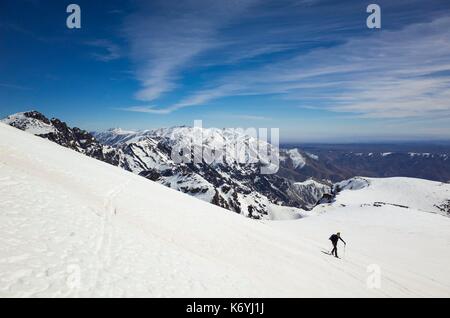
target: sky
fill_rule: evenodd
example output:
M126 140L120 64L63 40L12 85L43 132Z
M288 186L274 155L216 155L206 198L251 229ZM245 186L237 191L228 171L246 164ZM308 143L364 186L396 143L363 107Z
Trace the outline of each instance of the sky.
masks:
M146 0L72 1L54 0L1 0L0 5L0 117L33 109L88 130L102 130L110 128L145 129L193 124L195 120L203 120L203 127L235 127L280 128L281 142L360 142L406 140L450 140L450 2L446 0L398 0L394 1L328 0ZM81 29L70 29L66 27L67 7L72 2L81 7ZM368 29L366 7L373 2L381 7L381 29Z

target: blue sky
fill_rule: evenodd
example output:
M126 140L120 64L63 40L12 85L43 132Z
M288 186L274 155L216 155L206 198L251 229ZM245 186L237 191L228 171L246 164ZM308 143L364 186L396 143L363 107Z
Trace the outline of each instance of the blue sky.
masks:
M375 1L382 9L382 30L367 29L366 24L366 8L370 1L288 0L252 0L122 1L2 0L0 4L0 118L15 112L36 109L51 117L58 117L73 125L92 130L120 127L127 129L146 129L178 125L192 125L195 119L202 119L205 127L279 127L282 142L326 141L331 142L450 139L450 1L414 0ZM79 4L82 11L82 29L70 31L66 26L66 7L71 3Z

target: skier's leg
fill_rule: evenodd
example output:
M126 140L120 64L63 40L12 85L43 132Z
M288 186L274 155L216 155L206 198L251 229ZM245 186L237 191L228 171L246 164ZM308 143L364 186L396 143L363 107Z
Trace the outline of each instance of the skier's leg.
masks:
M337 250L337 244L334 244L334 248L333 249L335 258L336 257L338 257Z

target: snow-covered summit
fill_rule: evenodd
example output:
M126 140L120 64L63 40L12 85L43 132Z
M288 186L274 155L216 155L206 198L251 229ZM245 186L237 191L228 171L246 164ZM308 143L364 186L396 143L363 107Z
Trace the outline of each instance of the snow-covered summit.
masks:
M64 122L56 118L49 119L41 113L37 111L30 111L11 115L0 121L3 123L27 132L50 140L58 144L97 159L118 166L122 166L126 167L126 162L123 161L123 154L109 146L98 143L92 134L86 131L76 127L70 127Z
M302 155L297 148L293 148L293 149L286 150L286 153L291 160L294 168L295 169L299 168L299 169L303 168L306 164L305 158Z
M28 111L26 112L22 112L11 115L5 118L0 120L0 122L7 124L36 135L45 135L51 133L55 133L56 129L48 119L40 113L36 111Z

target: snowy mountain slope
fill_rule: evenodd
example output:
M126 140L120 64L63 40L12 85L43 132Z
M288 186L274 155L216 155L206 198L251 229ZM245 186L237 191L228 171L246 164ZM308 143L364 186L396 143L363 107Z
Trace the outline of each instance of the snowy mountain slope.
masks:
M305 218L298 222L272 222L273 226L283 230L286 235L295 237L300 233L315 242L316 246L322 246L328 233L340 231L343 238L347 243L347 247L340 246L339 253L346 263L348 269L357 270L359 263L374 264L381 270L381 292L386 296L399 293L405 296L422 297L450 297L450 273L448 269L450 261L449 255L450 250L449 239L450 219L441 215L433 203L444 201L450 197L450 185L442 183L410 178L390 178L382 179L368 178L356 178L347 183L362 185L363 179L368 182L365 187L356 186L343 189L336 197L335 203L316 206L311 212L311 217ZM374 202L390 202L390 204L374 204ZM325 246L325 250L330 251L330 246Z
M296 237L299 233L308 238L313 246L320 250L330 252L331 244L326 241L331 233L340 231L343 238L347 243L346 247L339 245L339 255L345 265L341 270L365 283L370 275L367 271L375 267L380 269L380 275L381 288L373 291L377 291L384 297L450 297L450 276L448 268L450 261L448 257L450 250L449 243L449 220L439 215L424 213L413 209L407 210L390 206L379 208L371 206L359 207L360 206L336 207L324 209L316 208L319 215L302 219L301 222L274 222L273 226L283 230L287 238ZM348 296L347 290L343 287L341 296ZM329 267L336 266L334 262L330 261ZM337 283L341 278L335 278Z
M141 133L143 132L139 133L135 131L128 130L124 130L120 128L114 128L112 129L107 130L104 132L93 132L93 133L98 140L105 144L112 145L110 146L115 146L126 142L137 136L137 139L144 135Z
M291 221L254 221L157 184L133 174L10 127L0 124L0 282L0 297L90 297L94 296L215 297L294 297L309 296L372 297L450 296L449 251L450 219L439 215L391 206L361 208L356 204L348 209L341 206L339 200L348 190L344 190L333 204L320 206L313 210L313 216ZM348 243L345 259L338 260L320 252L329 247L328 235L340 229ZM367 289L367 265L378 263L382 270L382 289Z
M418 210L431 213L439 213L450 217L450 214L444 213L439 207L450 199L450 184L419 179L399 177L391 178L365 178L358 177L337 184L342 189L348 189L348 191L342 191L338 198L338 203L346 205L365 205L369 204L377 206L388 205Z
M50 140L63 146L97 159L114 165L123 167L125 169L130 170L127 164L124 160L124 154L109 146L98 143L93 136L89 133L76 127L72 128L57 118L49 119L42 114L36 111L30 111L11 115L0 121L4 123L27 132Z
M260 141L242 132L231 129L203 129L196 127L177 127L135 132L118 129L112 129L102 133L88 133L77 128L71 128L57 119L48 119L37 111L31 111L8 116L3 122L25 131L30 132L87 155L135 173L164 185L227 209L255 219L274 219L278 217L293 219L298 218L302 212L299 208L312 209L321 198L315 195L320 192L310 187L301 189L293 186L293 182L277 175L261 175L258 160L264 162L258 154L259 147L272 147L268 144ZM172 160L172 151L192 146L205 150L226 149L224 163L208 163L203 160L198 163L180 163ZM243 147L249 147L243 162L238 160ZM236 149L235 145L242 147Z

